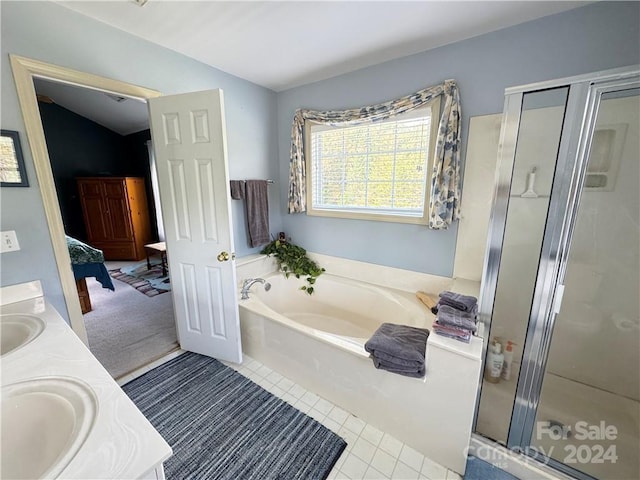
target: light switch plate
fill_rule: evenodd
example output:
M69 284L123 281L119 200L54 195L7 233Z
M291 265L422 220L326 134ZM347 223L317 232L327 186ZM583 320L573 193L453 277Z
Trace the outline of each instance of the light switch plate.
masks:
M2 253L21 250L20 248L15 231L6 231L4 232L0 232L0 253Z

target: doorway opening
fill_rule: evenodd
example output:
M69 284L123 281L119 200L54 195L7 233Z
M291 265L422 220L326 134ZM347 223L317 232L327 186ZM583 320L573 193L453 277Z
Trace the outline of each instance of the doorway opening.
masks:
M155 203L150 183L149 149L146 142L150 140L146 99L161 95L155 91L19 57L12 56L11 60L44 205L51 238L72 328L116 379L178 348L172 298L169 280L151 294L137 283L129 281L137 272L163 270L168 278L166 261L141 245L129 252L123 251L124 244L116 242L115 248L100 252L102 244L92 245L83 241L88 239L87 220L95 215L82 209L76 177L107 179L137 178L142 185L141 195L152 208L146 212L152 233L139 235L138 240L145 244L158 243L158 238ZM107 258L93 258L106 274L105 284L115 286L114 291L106 289L89 274L82 281L91 306L82 314L81 297L71 265L70 242L90 252L92 248ZM128 126L130 135L121 135L95 121L91 112L106 113L112 120ZM128 107L138 111L138 117L132 114L117 115L121 103L129 103ZM129 184L125 180L122 211L130 207L126 189ZM88 98L101 99L107 107L94 104ZM136 207L131 209L131 215L145 213ZM129 143L135 153L124 154ZM86 154L84 159L76 153L83 148ZM73 111L85 104L86 111ZM116 271L121 271L120 280L114 278ZM108 201L114 206L112 195Z
M162 224L156 220L161 214L154 196L150 149L146 146L150 140L147 106L144 102L98 91L37 78L34 84L68 246L91 351L114 378L118 378L178 348L172 299L170 294L171 284L167 265ZM87 258L87 252L93 252L97 256Z

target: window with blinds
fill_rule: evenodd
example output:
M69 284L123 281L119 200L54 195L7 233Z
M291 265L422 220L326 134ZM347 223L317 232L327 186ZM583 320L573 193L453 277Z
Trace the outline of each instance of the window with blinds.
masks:
M419 109L384 121L372 122L357 126L335 127L308 122L306 126L307 188L307 214L314 215L366 219L410 223L428 223L426 208L428 197L435 140L437 135L439 104L437 100Z

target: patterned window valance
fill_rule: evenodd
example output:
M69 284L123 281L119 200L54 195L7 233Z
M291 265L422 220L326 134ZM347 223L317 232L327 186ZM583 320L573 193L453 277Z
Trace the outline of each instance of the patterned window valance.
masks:
M455 80L447 80L441 85L433 86L395 100L371 106L340 111L321 111L302 109L296 111L293 121L290 166L289 205L289 213L301 213L306 211L306 167L304 157L304 121L308 120L333 126L352 126L374 121L383 120L419 108L438 96L443 95L445 102L439 125L431 184L429 207L429 229L445 229L455 220L459 218L460 191L459 186L460 108L459 93Z

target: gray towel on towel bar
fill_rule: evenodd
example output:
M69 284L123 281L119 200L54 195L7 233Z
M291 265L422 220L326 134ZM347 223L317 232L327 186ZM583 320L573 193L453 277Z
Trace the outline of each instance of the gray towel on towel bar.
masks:
M269 243L270 239L269 228L268 193L268 182L265 180L246 180L245 185L245 193L246 211L249 239L249 243L251 247L255 247Z
M429 333L427 329L388 323L383 323L365 344L365 350L371 354L375 367L408 376L421 377L425 375L425 358L426 344Z
M477 303L477 299L472 296L468 296L461 294L449 291L444 291L439 294L439 305L448 305L459 310L466 312L470 312L475 307Z
M230 194L232 199L245 199L245 180L230 180Z

